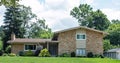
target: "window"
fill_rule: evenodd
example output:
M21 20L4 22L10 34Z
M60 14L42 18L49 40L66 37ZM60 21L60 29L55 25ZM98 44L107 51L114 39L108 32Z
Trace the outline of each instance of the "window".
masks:
M76 51L76 55L79 56L85 56L86 54L85 49L83 48L78 49Z
M77 40L85 40L86 38L85 34L77 34L76 37Z
M23 50L36 50L36 45L28 44L26 46L25 44L25 49Z

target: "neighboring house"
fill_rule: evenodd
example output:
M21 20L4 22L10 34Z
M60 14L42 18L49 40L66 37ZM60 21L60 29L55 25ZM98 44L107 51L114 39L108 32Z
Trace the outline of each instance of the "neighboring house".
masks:
M120 59L120 48L117 48L115 49L108 50L107 53L106 51L104 55L107 57L115 59Z
M15 38L15 36L13 33L11 36L11 40L7 42L11 44L12 48L12 53L18 53L20 51L28 51L30 49L33 51L37 50L35 49L40 49L47 48L53 56L54 55L59 55L63 53L68 53L75 52L76 54L76 56L87 56L85 55L89 52L92 52L94 54L103 54L103 38L107 33L101 31L86 27L81 26L77 27L76 27L63 30L55 32L52 39L36 39L20 38Z

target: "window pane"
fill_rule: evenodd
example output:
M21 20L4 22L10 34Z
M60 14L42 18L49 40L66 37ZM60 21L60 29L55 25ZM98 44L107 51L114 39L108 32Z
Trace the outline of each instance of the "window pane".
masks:
M25 45L25 50L36 50L36 45Z
M85 35L83 34L77 34L77 39L85 39Z

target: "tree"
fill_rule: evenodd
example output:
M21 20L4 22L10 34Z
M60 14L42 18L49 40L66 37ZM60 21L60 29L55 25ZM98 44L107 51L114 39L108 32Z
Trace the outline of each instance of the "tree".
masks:
M116 19L115 21L114 19L110 21L114 24L120 24L120 20Z
M45 23L45 22L44 18L43 20L39 19L37 19L37 21L31 24L29 32L29 37L34 38L51 38L52 34L50 27L49 29L48 27Z
M111 45L109 40L104 40L103 43L103 47L104 51L106 51L110 49L111 49Z
M15 33L16 37L19 38L17 37L22 38L23 38L25 34L26 30L25 29L25 25L23 24L26 24L26 19L28 22L31 18L31 12L27 12L26 10L28 10L28 11L32 9L29 8L24 6L18 5L20 6L12 7L14 6L9 7L8 6L6 10L8 11L5 12L5 16L3 17L5 17L4 22L5 25L3 25L3 30L5 34L5 35L2 40L3 40L3 44L4 48L4 50L7 45L7 41L11 39L10 38L12 32Z
M11 6L15 7L19 0L0 0L0 5Z
M105 38L108 39L109 39L111 44L114 45L120 45L120 24L112 24L108 27L107 32L110 34Z
M91 15L92 17L92 21L89 21L88 27L94 28L98 30L105 30L109 27L110 23L110 22L107 18L105 14L101 12L103 11L100 10L96 10L98 11L94 11Z
M92 6L91 8L90 5L84 4L80 4L80 6L79 7L75 7L71 10L70 15L71 15L78 20L79 25L81 26L85 26L96 29L100 30L104 30L107 29L110 23L110 21L109 21L104 13L101 13L103 12L99 10L95 11L92 10Z
M88 18L90 20L91 19L90 15L91 17L92 7L89 6L91 5L84 4L80 4L79 7L75 7L71 10L70 15L71 15L75 18L79 20L78 21L79 25L84 26L88 26L89 22L88 23Z

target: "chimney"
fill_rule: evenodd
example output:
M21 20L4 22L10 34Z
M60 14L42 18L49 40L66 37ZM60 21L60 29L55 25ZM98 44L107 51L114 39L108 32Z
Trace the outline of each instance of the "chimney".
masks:
M11 38L11 40L15 40L15 35L12 31Z

